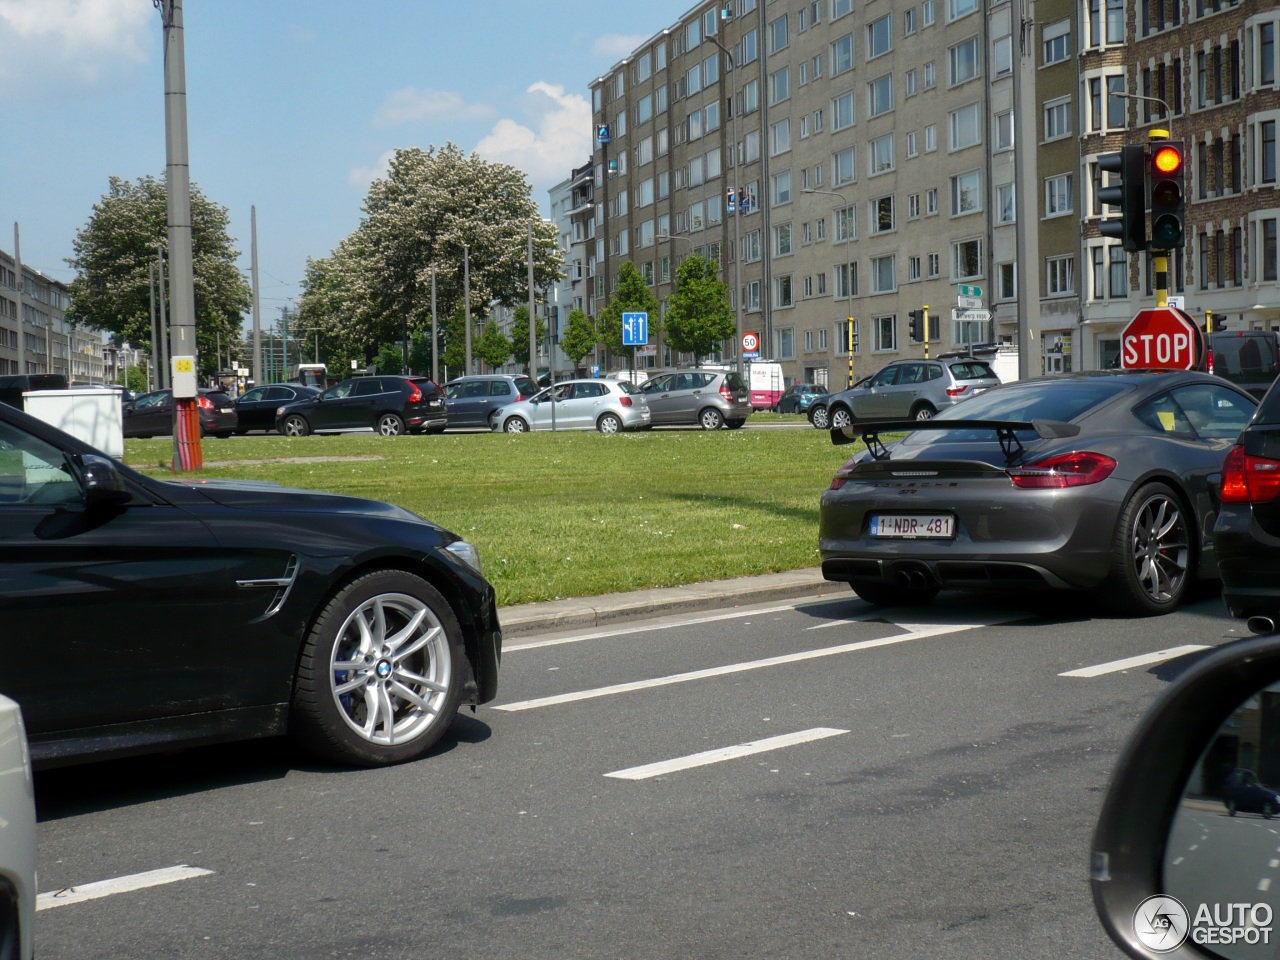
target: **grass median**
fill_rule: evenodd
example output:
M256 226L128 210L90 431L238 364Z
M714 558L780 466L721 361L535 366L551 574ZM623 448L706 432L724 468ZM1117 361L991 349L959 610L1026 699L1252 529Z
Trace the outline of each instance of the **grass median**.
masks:
M288 486L366 497L395 503L449 529L476 545L501 605L600 594L791 570L817 565L817 499L851 448L833 448L826 432L810 429L764 429L750 426L738 431L656 431L607 437L595 433L457 434L384 438L365 433L295 438L256 435L204 442L205 476L273 481ZM127 440L124 462L162 479L170 477L171 439Z

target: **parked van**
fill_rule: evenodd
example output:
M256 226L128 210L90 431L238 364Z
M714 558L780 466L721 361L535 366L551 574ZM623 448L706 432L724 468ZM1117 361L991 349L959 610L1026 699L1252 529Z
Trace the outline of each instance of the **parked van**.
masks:
M1280 332L1254 330L1215 332L1209 335L1208 371L1232 382L1260 399L1265 394L1280 371Z
M24 392L42 390L69 389L67 377L61 374L30 374L28 375L8 375L0 376L0 402L7 404L20 410L24 409Z
M751 404L754 409L775 409L787 387L780 362L749 360L747 364L747 379L751 394Z

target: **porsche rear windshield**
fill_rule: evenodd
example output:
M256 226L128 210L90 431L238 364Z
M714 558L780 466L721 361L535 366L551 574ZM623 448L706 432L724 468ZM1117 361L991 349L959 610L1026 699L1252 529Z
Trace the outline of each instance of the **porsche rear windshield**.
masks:
M999 420L1028 421L1039 419L1069 422L1132 388L1130 383L1118 379L1100 378L1075 380L1047 380L1010 384L993 389L949 408L939 414L937 419L956 420ZM938 442L939 434L922 431L907 436L908 443ZM955 442L963 438L956 433L948 433L947 442Z

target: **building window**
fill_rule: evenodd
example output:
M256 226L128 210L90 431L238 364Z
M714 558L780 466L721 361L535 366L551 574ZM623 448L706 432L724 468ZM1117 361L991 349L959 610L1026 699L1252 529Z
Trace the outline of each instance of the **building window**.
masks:
M1074 209L1073 186L1073 174L1063 174L1045 179L1045 218L1064 215L1072 213Z
M904 12L904 18L903 31L904 35L911 35L917 32L917 12L914 6L910 6Z
M908 257L908 282L920 281L921 277L921 257L914 255Z
M995 131L995 150L1001 150L1012 149L1014 142L1014 119L1013 110L997 114L994 121Z
M1272 282L1276 281L1278 277L1277 236L1277 219L1271 218L1259 221L1261 278L1263 281Z
M791 202L791 175L790 171L784 171L773 176L772 180L773 186L773 205L776 206L785 204Z
M854 101L853 90L832 101L833 119L833 133L851 126L855 121Z
M911 158L918 156L918 131L909 131L906 136L906 157Z
M789 75L789 68L785 67L770 75L770 104L776 104L790 98Z
M886 15L866 26L867 34L868 60L888 53L892 49L891 34L891 15Z
M906 96L909 97L916 95L918 92L918 72L916 68L912 68L907 71L905 76L906 80Z
M1129 258L1121 245L1111 245L1106 248L1109 252L1109 277L1110 297L1115 298L1127 297L1129 293Z
M1012 73L1013 62L1012 47L1012 38L1010 34L997 39L994 43L993 50L993 62L995 77L1001 77L1006 76Z
M1016 279L1016 264L1011 262L997 264L997 298L1003 300L1011 300L1017 298Z
M978 60L979 50L977 37L973 37L948 49L949 63L949 84L953 86L975 78L978 72Z
M837 76L852 69L854 64L853 55L853 35L849 34L833 42L830 47L831 65L831 77Z
M761 260L761 235L759 229L748 233L742 236L743 261L749 263Z
M872 200L870 204L871 208L871 234L876 235L893 231L896 227L895 218L895 198L891 195Z
M939 277L940 273L940 257L938 253L930 253L928 256L928 278L933 279Z
M868 83L869 116L875 117L893 110L892 75L885 75Z
M833 155L833 185L841 186L854 181L856 177L855 148L851 146Z
M878 294L896 291L896 276L895 255L888 255L871 259L872 278L872 293Z
M1090 133L1125 130L1127 125L1125 99L1121 95L1126 92L1124 74L1118 74L1104 77L1092 77L1087 81Z
M952 21L975 12L978 8L979 4L978 0L947 0L947 18L948 22Z
M979 212L982 208L982 196L981 175L980 171L972 171L950 178L951 192L951 216L960 216Z
M1074 274L1075 256L1046 257L1046 288L1048 296L1075 294Z
M982 116L979 103L975 102L950 113L950 150L955 151L976 145L981 142Z
M920 194L916 193L908 196L909 219L914 220L920 218L921 214Z
M925 28L934 25L936 21L935 4L937 0L924 0L922 7L922 23Z
M937 188L928 188L925 193L926 203L926 216L936 215L939 211L938 192Z
M1258 124L1258 173L1257 180L1261 183L1276 183L1277 177L1276 121L1270 120Z
M982 239L969 239L952 243L953 257L953 265L952 280L961 280L977 278L983 276L982 263Z
M892 351L897 349L896 330L896 316L886 316L874 317L871 321L875 335L874 350L879 351Z
M1016 223L1015 187L1013 183L996 185L997 223L1000 225Z
M792 278L789 274L773 278L774 298L774 306L778 308L786 308L794 305L794 295Z
M894 170L894 135L891 133L871 141L869 145L870 149L869 159L870 173L874 175Z
M930 153L936 151L937 147L936 128L936 124L929 124L924 129L924 153Z
M1061 20L1044 27L1042 35L1043 49L1043 65L1050 65L1067 59L1072 55L1070 20Z
M769 47L769 53L775 53L787 47L789 41L788 34L788 20L787 16L781 16L768 25Z
M1044 140L1049 141L1064 138L1072 135L1072 124L1071 97L1046 102L1043 109L1044 121Z
M834 229L832 238L834 242L847 242L857 239L856 218L856 208L852 205L833 211L833 225Z
M774 257L789 256L792 252L792 225L788 223L773 228L774 240Z
M791 145L789 119L783 119L770 127L771 156L775 156L791 149Z
M936 85L936 64L932 61L924 63L924 87L926 90L931 89Z

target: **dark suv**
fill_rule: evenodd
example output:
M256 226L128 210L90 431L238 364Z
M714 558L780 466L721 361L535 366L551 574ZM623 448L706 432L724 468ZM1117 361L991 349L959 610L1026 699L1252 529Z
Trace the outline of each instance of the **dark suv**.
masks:
M1274 331L1250 331L1216 332L1209 335L1209 372L1228 380L1259 398L1265 394L1280 371L1280 334Z
M449 427L477 427L490 429L489 415L500 407L528 399L538 392L539 388L529 377L522 375L495 375L465 376L449 381L445 387L448 422Z
M314 397L282 406L275 412L278 432L286 436L300 437L316 431L355 428L370 428L385 436L395 436L403 433L442 432L447 424L444 394L429 378L377 375L344 380Z

